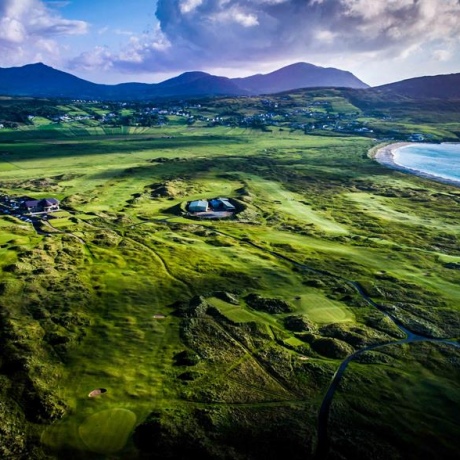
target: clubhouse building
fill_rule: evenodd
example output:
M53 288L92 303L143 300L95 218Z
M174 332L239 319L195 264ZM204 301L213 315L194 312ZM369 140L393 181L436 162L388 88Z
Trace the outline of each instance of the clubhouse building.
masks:
M21 202L20 207L21 211L31 213L29 214L44 213L53 212L59 210L59 201L54 198L47 198L39 200L26 200Z
M223 218L232 216L236 211L236 207L232 204L228 198L219 197L208 200L204 199L189 202L187 206L188 215L190 216L206 218Z

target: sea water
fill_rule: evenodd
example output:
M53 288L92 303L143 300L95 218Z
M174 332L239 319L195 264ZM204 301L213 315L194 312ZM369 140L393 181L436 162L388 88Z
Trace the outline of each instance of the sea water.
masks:
M452 143L442 143L440 144L416 144L404 146L393 151L393 160L396 165L427 175L457 182L460 184L460 144Z

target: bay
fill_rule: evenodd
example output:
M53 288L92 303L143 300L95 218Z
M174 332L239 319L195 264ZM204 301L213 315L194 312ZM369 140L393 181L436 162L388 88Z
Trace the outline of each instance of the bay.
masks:
M440 144L414 144L403 146L392 151L393 160L394 164L403 168L426 175L460 183L460 144L456 143L442 143Z

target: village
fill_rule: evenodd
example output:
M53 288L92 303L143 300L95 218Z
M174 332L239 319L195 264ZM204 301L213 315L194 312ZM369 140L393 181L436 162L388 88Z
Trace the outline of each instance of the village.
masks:
M90 127L114 128L127 127L157 127L182 124L190 128L234 127L255 129L268 132L273 130L294 132L299 131L309 135L324 135L328 132L369 137L383 141L396 139L412 142L417 142L434 139L431 134L410 132L404 126L396 126L391 115L373 111L368 114L362 114L358 109L339 101L337 97L311 98L298 104L291 97L283 96L268 98L250 98L245 95L231 99L226 103L209 104L205 99L198 102L173 102L163 101L157 104L134 102L118 102L73 100L62 104L57 108L47 105L22 108L13 114L0 107L0 129L18 129L23 125L40 126L51 124L77 126L81 128ZM250 110L240 110L243 102L250 105Z

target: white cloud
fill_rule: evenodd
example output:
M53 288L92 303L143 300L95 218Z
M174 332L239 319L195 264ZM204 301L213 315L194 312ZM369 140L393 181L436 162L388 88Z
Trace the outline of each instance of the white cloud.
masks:
M429 59L454 63L458 53L445 51L458 48L460 37L460 0L195 0L157 0L156 15L160 26L153 34L131 37L122 50L113 50L105 56L114 70L133 73L182 70L235 69L254 68L256 64L304 61L322 65L327 62L334 66L334 62L349 62L350 68L369 66L373 68L383 62L397 62L401 68L416 55L425 62ZM446 46L452 42L457 43L455 47ZM78 58L72 64L78 66ZM377 61L370 65L369 60Z
M26 31L21 23L15 19L9 17L5 17L0 20L0 41L8 44L18 44L23 42L26 36Z
M250 27L254 26L259 25L259 23L256 15L252 14L248 14L241 12L235 12L234 17L235 22L239 23L240 24L245 27Z
M232 23L240 25L244 27L251 27L259 25L258 19L256 15L241 8L235 5L229 8L226 8L216 12L215 14L210 14L208 17L209 21L213 22L220 27L226 25L231 26Z
M132 31L120 29L115 29L114 32L117 35L119 35L132 36L136 34Z
M39 60L46 60L46 57L55 58L59 50L55 37L61 36L83 34L88 31L88 25L85 21L69 20L64 18L54 10L45 5L42 0L0 0L0 62L4 65L12 65ZM56 6L63 6L58 3Z
M139 36L131 35L127 43L119 50L115 53L107 47L96 46L91 50L87 51L68 61L67 66L70 70L75 70L94 71L100 69L106 70L115 67L122 71L126 67L137 66L143 63L146 55L156 54L161 57L158 61L165 60L159 66L161 69L166 68L170 65L170 61L168 50L172 45L157 26L150 32Z
M179 6L181 13L185 14L189 13L193 11L204 2L201 0L182 0L179 5Z
M70 68L78 68L79 70L90 71L94 69L108 70L112 67L112 63L113 57L107 47L98 46L91 50L92 51L82 53L78 58L78 63L70 63Z
M448 61L452 56L452 51L444 49L437 49L433 51L432 55L435 60L440 61Z
M334 40L336 36L337 35L329 30L317 30L314 36L315 40L319 41L321 43L332 43Z

